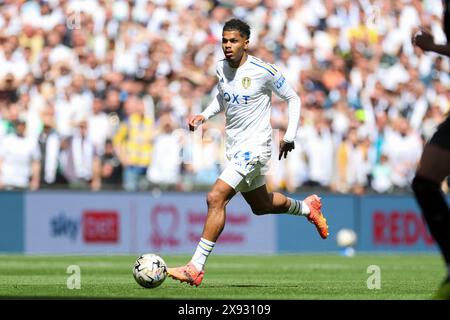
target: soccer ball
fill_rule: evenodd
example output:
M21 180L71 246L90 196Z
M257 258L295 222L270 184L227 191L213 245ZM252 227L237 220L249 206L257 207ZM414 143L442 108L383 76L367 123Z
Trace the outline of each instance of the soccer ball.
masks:
M143 287L148 288L154 288L160 286L166 278L167 274L167 266L164 260L158 255L149 253L150 254L145 254L139 257L136 261L133 268L133 276L137 283Z
M357 241L357 236L355 232L353 230L344 228L344 229L339 230L336 236L337 245L340 247L351 247L355 245Z

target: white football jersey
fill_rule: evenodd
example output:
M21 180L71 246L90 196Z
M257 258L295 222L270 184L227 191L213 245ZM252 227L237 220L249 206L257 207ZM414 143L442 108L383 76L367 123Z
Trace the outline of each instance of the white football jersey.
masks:
M239 68L231 68L226 60L219 61L217 67L218 86L219 94L217 98L226 116L226 139L227 157L235 157L235 152L249 152L270 157L272 130L270 122L271 112L271 100L273 91L281 98L287 100L298 97L278 68L248 54L247 60Z

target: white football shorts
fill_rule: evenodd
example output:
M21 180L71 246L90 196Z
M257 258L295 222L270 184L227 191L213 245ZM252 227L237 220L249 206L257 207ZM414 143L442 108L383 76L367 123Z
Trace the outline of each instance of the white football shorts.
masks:
M267 167L267 163L270 158L270 153L264 155L263 157L255 155L248 151L245 152L239 151L229 158L229 162L225 169L219 177L223 181L232 187L237 192L248 192L265 185L265 175Z

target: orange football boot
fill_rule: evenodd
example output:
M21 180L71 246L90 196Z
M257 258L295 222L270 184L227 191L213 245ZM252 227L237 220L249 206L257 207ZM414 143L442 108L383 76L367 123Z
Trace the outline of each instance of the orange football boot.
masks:
M187 265L179 267L171 268L167 268L168 276L170 277L181 282L186 282L190 284L191 286L195 285L197 287L201 284L204 275L204 271L198 271L191 261Z
M315 225L317 230L322 238L325 239L327 238L329 234L327 222L321 211L322 204L320 198L314 194L309 196L303 200L308 206L310 209L310 213L307 217L308 221L309 221Z

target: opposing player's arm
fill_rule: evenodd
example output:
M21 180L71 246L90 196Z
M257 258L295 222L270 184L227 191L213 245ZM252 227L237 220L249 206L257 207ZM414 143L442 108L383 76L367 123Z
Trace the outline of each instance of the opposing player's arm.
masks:
M431 47L429 51L432 51L439 54L444 55L448 57L450 57L450 44L433 44L432 49Z
M449 43L445 44L436 44L433 37L431 33L423 29L414 34L412 39L412 43L420 48L425 51L430 51L450 57L450 45Z
M288 152L295 148L294 141L297 133L300 114L301 106L301 100L297 94L289 84L285 78L280 71L277 71L273 77L270 80L271 89L282 99L288 103L288 126L284 137L280 143L280 149L279 160L283 157L286 158Z

